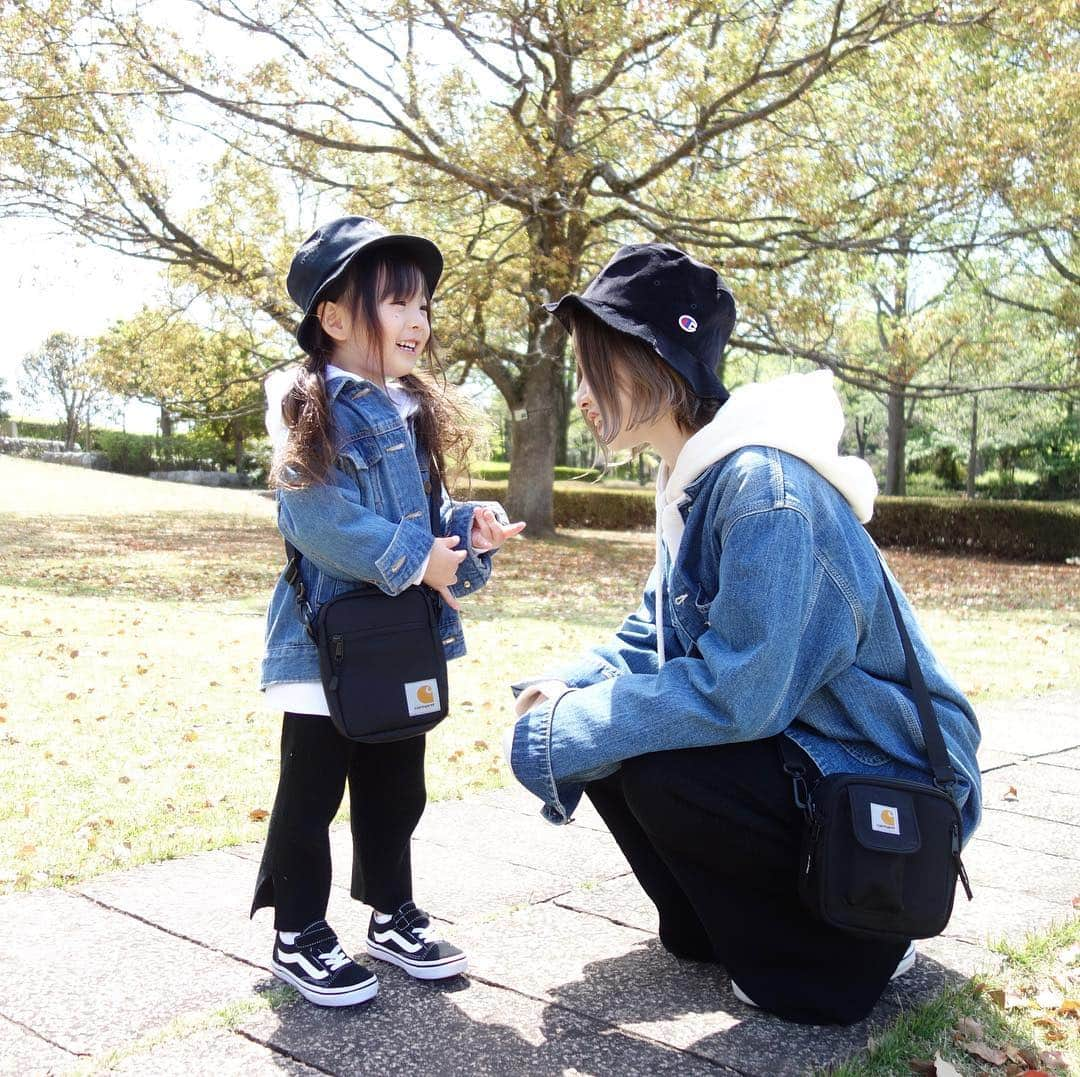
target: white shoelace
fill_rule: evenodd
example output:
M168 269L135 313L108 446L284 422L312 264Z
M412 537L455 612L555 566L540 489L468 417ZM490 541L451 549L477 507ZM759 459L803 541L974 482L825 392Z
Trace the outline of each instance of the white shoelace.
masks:
M425 943L429 943L433 940L431 936L434 929L430 922L426 927L416 927L412 928L412 933L421 939Z
M350 959L343 951L339 943L331 951L318 954L321 961L332 971L337 971L349 963Z

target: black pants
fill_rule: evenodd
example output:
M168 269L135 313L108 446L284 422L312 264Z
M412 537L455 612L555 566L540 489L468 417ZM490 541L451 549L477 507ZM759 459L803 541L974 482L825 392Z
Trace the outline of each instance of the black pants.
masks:
M351 895L382 912L392 912L412 897L410 838L425 808L424 756L425 736L378 744L353 742L339 735L327 717L285 714L282 727L280 776L251 912L267 905L275 908L274 927L282 931L298 931L325 917L331 886L329 827L341 803L347 781L349 788L353 851Z
M802 817L794 803L790 779L783 772L775 738L735 745L654 753L626 761L618 772L585 788L622 850L641 885L658 909L660 942L676 956L723 963L732 979L760 1006L787 1019L807 1023L849 1023L862 1019L872 1009L905 949L905 944L863 939L835 929L812 917L800 904L796 890ZM818 774L807 757L808 773Z

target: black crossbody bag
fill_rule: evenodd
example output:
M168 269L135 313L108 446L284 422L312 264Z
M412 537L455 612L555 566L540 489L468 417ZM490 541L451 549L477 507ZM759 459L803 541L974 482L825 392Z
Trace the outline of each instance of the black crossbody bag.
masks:
M448 714L447 662L438 627L441 600L427 585L412 585L396 596L388 595L373 584L363 584L326 602L314 616L299 569L302 555L287 539L285 578L295 592L301 617L318 650L320 674L332 722L341 736L364 743L400 740L427 733ZM433 533L438 534L438 508L433 493L429 504Z
M792 777L795 800L805 817L798 885L801 902L828 925L860 935L900 941L939 935L951 917L958 877L970 901L973 895L961 860L962 822L952 791L956 778L915 652L900 613L893 589L882 564L882 576L904 650L908 675L932 771L933 785L843 772L820 779L808 793L804 766L786 736L778 741L785 771Z

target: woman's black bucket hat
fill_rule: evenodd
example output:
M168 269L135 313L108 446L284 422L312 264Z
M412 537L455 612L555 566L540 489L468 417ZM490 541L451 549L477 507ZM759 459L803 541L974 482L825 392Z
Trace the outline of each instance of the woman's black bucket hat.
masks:
M612 328L636 337L652 347L661 359L684 378L698 397L725 401L729 394L714 371L735 324L736 312L733 294L715 270L669 244L644 243L621 247L580 295L571 292L556 302L543 304L570 331L574 309L587 311Z
M326 289L342 275L353 258L362 253L390 249L416 262L424 277L430 293L434 293L443 270L443 257L437 246L430 240L419 236L392 233L372 219L361 216L349 216L336 219L322 226L306 239L293 257L286 284L289 295L304 313L296 333L298 344L310 354L315 343L316 311Z

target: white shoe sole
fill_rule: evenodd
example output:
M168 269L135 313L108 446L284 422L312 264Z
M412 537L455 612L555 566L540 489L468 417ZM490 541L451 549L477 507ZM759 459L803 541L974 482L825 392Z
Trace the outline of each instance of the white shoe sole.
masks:
M272 960L272 970L277 977L294 988L306 999L316 1005L327 1007L344 1007L358 1004L371 1000L378 992L378 981L374 977L369 981L351 988L325 989L315 988L301 980L289 970Z
M911 942L890 978L890 981L899 978L909 971L914 965L917 957L914 942ZM732 991L736 999L748 1006L760 1008L732 979L731 984Z
M425 980L434 980L447 978L464 973L468 967L468 957L464 954L448 958L440 963L418 962L412 961L407 957L368 939L366 945L367 953L372 957L396 965L415 978Z

